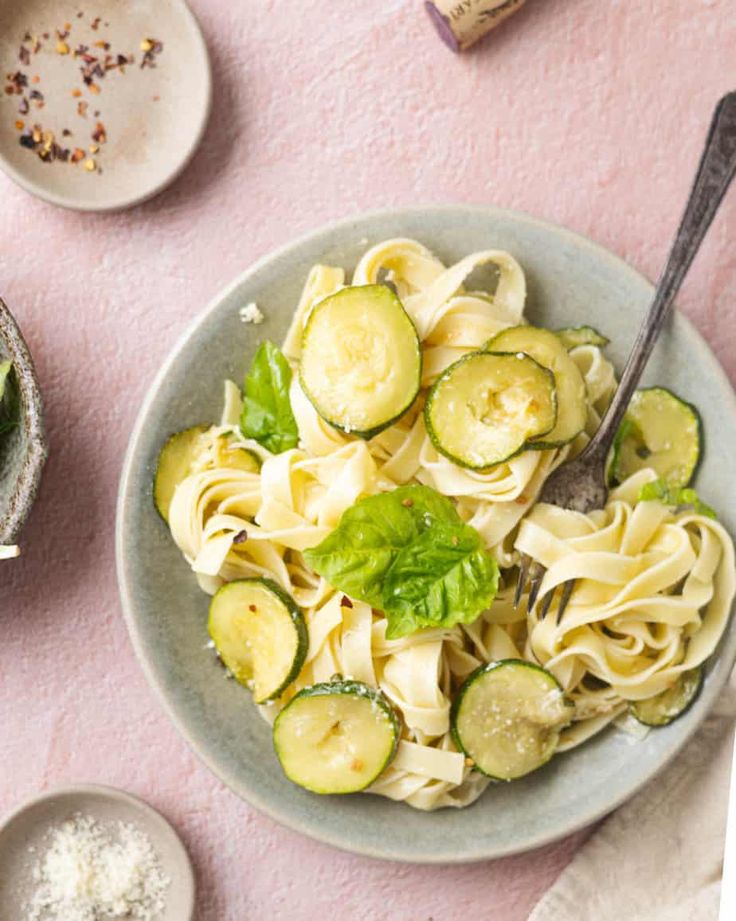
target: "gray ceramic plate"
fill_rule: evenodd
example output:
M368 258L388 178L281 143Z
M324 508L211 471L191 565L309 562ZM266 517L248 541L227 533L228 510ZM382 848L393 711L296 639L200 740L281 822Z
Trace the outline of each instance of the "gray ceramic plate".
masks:
M418 862L463 862L496 857L540 846L594 821L628 798L671 759L705 716L723 685L736 655L736 624L731 625L710 668L702 696L684 717L640 742L611 730L519 782L491 787L477 803L466 810L422 813L381 798L362 795L321 799L290 784L277 767L268 726L258 715L244 689L224 679L220 666L205 652L207 603L153 508L150 484L159 447L170 432L219 416L223 376L240 380L260 339L282 339L309 266L319 261L351 267L367 245L392 236L412 236L424 242L448 263L477 249L504 248L514 253L526 271L529 286L528 317L548 327L590 323L612 338L610 354L620 368L653 291L649 283L619 259L579 236L520 214L495 209L453 206L415 209L369 215L327 227L284 248L256 264L220 295L184 335L154 382L136 423L123 472L117 520L118 572L124 610L137 652L149 679L161 695L172 718L200 757L238 794L282 823L332 845L371 856ZM702 339L683 316L677 314L662 338L647 373L647 381L664 383L694 402L702 412L709 445L698 479L705 499L715 504L725 525L736 532L736 496L717 485L729 482L736 445L736 400L726 377ZM267 320L259 327L241 325L237 307L254 300L263 308Z

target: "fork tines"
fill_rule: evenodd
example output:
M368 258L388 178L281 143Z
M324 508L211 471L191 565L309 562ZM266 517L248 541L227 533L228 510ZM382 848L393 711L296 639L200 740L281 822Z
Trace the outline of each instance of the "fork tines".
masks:
M529 593L527 603L527 611L531 613L537 600L542 582L547 570L542 564L533 560L528 554L521 554L518 578L514 598L514 607L518 607L527 584L529 584ZM563 583L557 610L556 621L559 624L575 587L575 579ZM548 614L556 593L556 588L544 593L538 613L538 619L542 619Z

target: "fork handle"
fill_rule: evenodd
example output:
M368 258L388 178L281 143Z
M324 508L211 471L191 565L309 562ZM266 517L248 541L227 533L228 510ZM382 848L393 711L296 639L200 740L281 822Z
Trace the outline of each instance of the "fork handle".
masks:
M597 431L583 454L589 457L594 454L604 462L631 398L670 310L671 305L714 217L721 201L736 171L736 92L731 92L722 98L715 109L704 150L682 219L657 286L651 307L640 329L611 403Z

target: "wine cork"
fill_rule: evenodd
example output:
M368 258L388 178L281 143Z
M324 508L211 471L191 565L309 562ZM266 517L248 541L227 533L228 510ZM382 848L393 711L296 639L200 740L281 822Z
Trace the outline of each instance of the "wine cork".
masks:
M426 0L425 6L441 37L452 50L457 52L465 50L522 7L526 0Z

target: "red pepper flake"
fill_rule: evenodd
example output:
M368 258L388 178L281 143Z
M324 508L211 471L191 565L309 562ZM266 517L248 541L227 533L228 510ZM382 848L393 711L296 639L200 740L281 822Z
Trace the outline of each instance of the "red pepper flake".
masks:
M25 45L21 44L18 57L20 62L23 66L27 66L30 64L31 56L30 51Z
M99 27L100 24L102 20L103 19L99 16L95 18L91 24L91 28L96 31Z
M257 611L257 606L254 604L249 604L248 608L250 609L248 610L254 613Z
M22 131L25 126L25 123L21 120L16 120L15 124L16 130L21 131Z
M36 75L34 75L30 81L34 84L39 84L40 82L40 76Z
M111 47L109 42L103 40L99 40L94 43L95 47L108 51Z
M104 124L98 121L96 124L94 132L92 133L92 137L95 142L99 144L103 144L107 142L107 136ZM245 532L240 532L240 534L245 534ZM236 538L235 542L239 542Z
M78 88L74 88L71 93L72 97L76 98L80 98L82 95L82 91Z
M41 125L36 124L19 137L20 145L36 153L43 162L51 162L58 160L65 162L69 160L71 152L68 148L63 147L57 142L53 132L43 129Z
M241 544L247 541L248 537L246 529L241 531L237 533L233 539L233 544L236 545Z
M343 595L340 602L340 606L350 609L354 607L353 603L349 597L345 595Z
M156 68L156 58L163 50L163 43L155 38L146 38L141 41L140 45L143 55L140 67L143 69L147 67L152 68Z
M80 148L76 148L73 152L71 156L71 160L73 163L77 163L85 158L85 151Z
M73 134L72 133L69 129L65 128L62 132L62 136L65 137L69 137Z
M6 94L11 95L22 95L25 89L28 85L28 80L27 75L20 71L15 71L17 72L7 74L6 77L7 83L5 89Z
M101 91L99 85L93 82L89 84L89 88L90 92L96 95L98 95Z
M413 507L414 503L413 499L409 498L406 498L401 501L401 505L404 507L409 508Z

